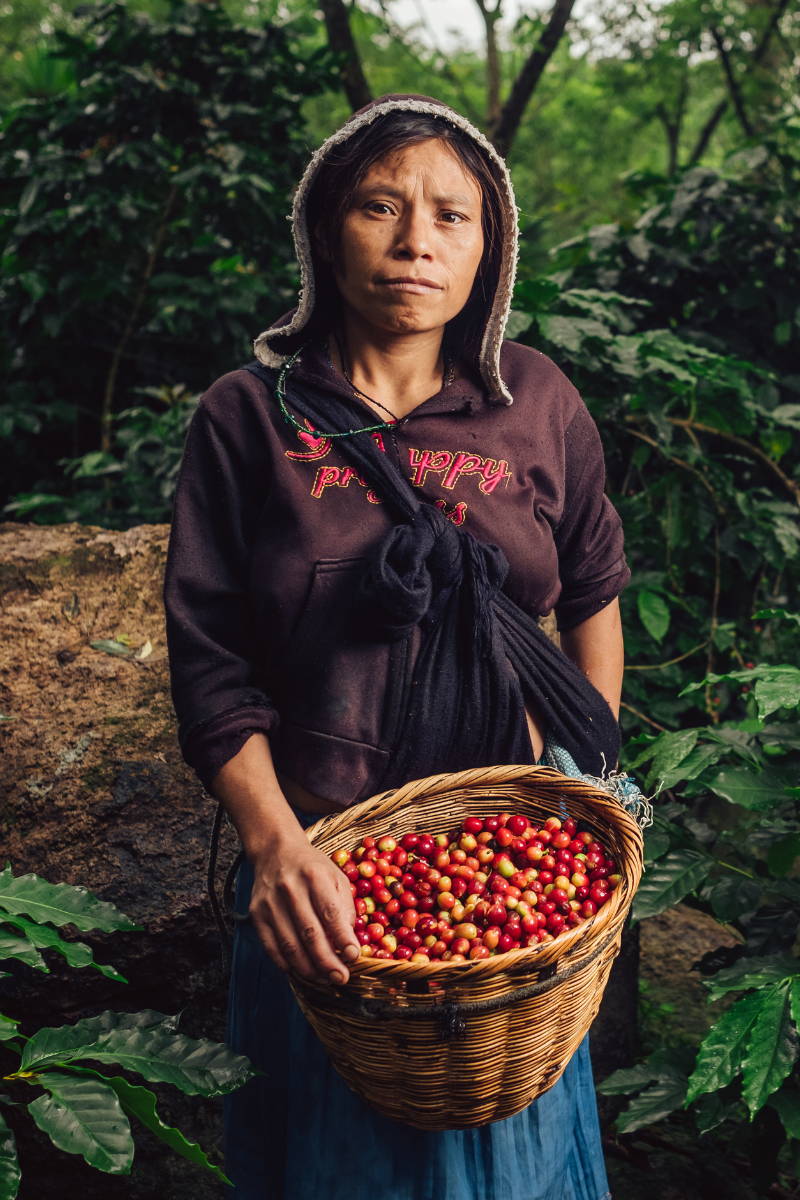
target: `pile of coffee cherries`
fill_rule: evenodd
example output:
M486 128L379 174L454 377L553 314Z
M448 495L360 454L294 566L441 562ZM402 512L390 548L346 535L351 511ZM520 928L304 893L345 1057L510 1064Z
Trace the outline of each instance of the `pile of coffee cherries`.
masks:
M469 815L454 834L409 833L403 836L366 837L352 852L340 848L330 856L350 882L356 911L355 930L364 957L422 962L475 960L541 943L593 917L621 881L615 861L590 832L578 830L575 819L548 817L539 829L522 815L503 812L483 818Z

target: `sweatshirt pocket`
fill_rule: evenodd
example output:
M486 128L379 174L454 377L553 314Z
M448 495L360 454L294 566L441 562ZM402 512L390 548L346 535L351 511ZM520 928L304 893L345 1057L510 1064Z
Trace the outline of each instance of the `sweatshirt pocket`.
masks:
M373 639L366 632L367 622L359 585L366 562L363 558L320 560L314 564L305 602L280 657L281 719L329 738L347 739L365 746L386 750L399 698L398 691L404 675L397 646Z

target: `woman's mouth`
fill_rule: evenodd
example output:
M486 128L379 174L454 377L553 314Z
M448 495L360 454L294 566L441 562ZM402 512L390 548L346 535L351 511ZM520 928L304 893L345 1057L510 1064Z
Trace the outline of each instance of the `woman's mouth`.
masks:
M433 292L443 290L442 285L430 279L423 277L392 277L377 280L380 285L394 291L415 294L429 294Z

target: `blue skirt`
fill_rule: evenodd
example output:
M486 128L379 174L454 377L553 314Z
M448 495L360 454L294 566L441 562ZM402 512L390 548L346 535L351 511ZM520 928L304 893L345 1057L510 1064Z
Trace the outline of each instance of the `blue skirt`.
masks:
M327 1054L298 1007L284 975L265 954L250 922L236 928L229 1004L228 1043L235 1051L246 1054L263 1073L225 1099L226 1170L233 1183L235 1200L363 1200L368 1195L387 1200L610 1200L603 1158L587 1037L576 1052L558 1083L518 1115L472 1130L422 1132L379 1114L352 1092L330 1064ZM252 878L250 866L244 863L237 880L236 912L247 912ZM296 813L305 826L319 818Z

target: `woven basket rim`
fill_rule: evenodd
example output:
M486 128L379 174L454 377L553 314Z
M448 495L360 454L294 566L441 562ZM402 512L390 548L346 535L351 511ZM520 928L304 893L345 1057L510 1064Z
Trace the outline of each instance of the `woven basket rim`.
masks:
M380 977L383 981L395 983L433 979L446 973L451 982L470 982L504 972L512 983L516 974L529 976L540 958L542 971L573 953L578 943L584 953L603 938L608 929L630 905L641 875L643 855L643 835L638 823L609 792L548 767L525 764L509 764L434 775L410 781L398 788L379 793L338 813L328 814L305 830L310 842L335 830L342 833L377 811L384 821L392 812L419 796L421 801L472 787L515 784L562 794L557 797L569 803L569 792L595 809L600 822L617 827L617 832L632 838L635 849L620 866L622 882L594 917L560 934L549 942L463 963L442 962L414 963L405 960L361 958L348 966L352 982ZM403 1000L430 1004L432 996L408 994ZM310 981L295 979L295 983L305 990Z

